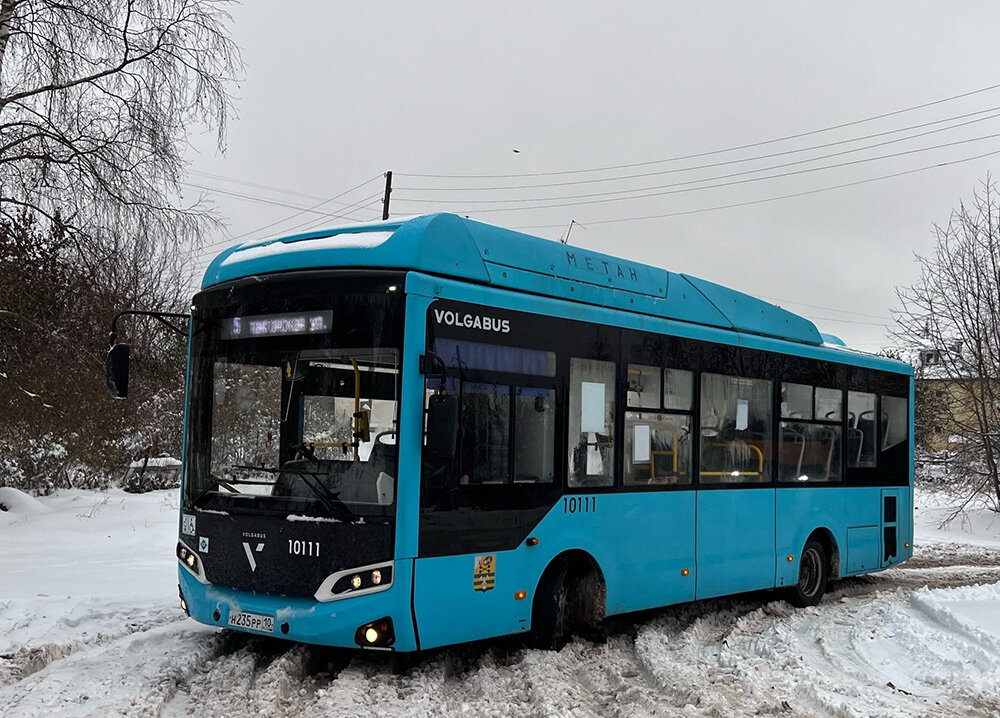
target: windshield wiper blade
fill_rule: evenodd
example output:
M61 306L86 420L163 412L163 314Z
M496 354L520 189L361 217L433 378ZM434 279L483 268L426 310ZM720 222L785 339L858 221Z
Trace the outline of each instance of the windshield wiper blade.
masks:
M267 473L278 473L282 470L275 467L271 467L260 465L261 466L243 465L233 465L229 468L251 471L261 471ZM232 482L236 484L236 481Z
M329 490L317 477L320 472L307 470L297 467L293 469L285 468L281 471L300 476L304 483L315 495L331 515L347 523L353 523L357 517L347 506L344 502L339 499L337 494Z

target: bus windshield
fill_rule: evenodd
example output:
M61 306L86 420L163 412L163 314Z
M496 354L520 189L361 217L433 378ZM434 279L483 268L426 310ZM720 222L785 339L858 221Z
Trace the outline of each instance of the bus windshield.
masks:
M398 304L396 295L384 290L376 294L336 293L319 302L313 293L305 300L290 290L282 300L254 304L228 304L215 308L206 300L205 321L192 342L192 370L189 412L188 469L185 479L185 500L191 507L220 509L230 513L258 513L313 516L348 522L392 515L395 501L396 453L400 352L398 333L399 315L388 310Z

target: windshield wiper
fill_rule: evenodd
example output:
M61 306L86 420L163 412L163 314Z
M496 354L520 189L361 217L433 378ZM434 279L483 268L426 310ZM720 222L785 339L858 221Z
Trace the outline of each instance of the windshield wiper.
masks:
M284 467L280 472L298 475L306 486L310 489L328 511L330 515L350 524L356 519L356 515L349 509L345 503L338 498L338 492L331 492L317 477L320 472L304 470L300 468L289 469Z

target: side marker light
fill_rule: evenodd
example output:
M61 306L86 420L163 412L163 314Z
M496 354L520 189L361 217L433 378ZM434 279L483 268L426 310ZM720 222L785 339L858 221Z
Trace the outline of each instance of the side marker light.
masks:
M904 545L905 548L909 548L910 547L910 543L909 542L905 542Z
M514 596L515 600L522 600L526 598L526 591L522 590L521 590L515 592Z
M690 570L688 568L684 568L680 571L682 576L687 576L690 574Z
M793 562L794 560L794 556L792 555L788 555L785 559L789 562Z

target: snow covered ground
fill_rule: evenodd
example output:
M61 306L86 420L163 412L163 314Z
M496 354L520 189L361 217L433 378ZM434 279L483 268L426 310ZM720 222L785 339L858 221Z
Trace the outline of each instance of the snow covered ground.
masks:
M186 619L177 604L173 553L178 519L175 492L138 494L67 491L39 500L0 487L0 562L0 716L342 715L437 716L457 714L503 716L1000 716L1000 518L978 509L940 529L949 502L940 494L918 494L916 557L902 566L882 574L839 582L817 608L795 610L769 592L696 603L611 621L606 643L576 640L557 654L532 650L513 639L435 651L398 676L380 655L364 655L219 632Z

